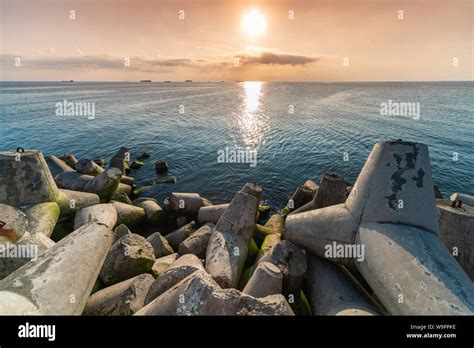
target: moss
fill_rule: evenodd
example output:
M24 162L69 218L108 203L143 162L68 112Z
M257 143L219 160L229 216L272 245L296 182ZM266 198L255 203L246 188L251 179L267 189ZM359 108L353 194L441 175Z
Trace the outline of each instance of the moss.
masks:
M253 238L258 246L261 246L266 236L277 233L277 231L273 229L261 225L256 223L255 228L253 234Z
M245 267L249 267L254 264L255 261L259 250L253 238L250 241L249 245L248 252L245 264Z
M144 162L137 161L133 161L130 166L131 169L138 169L144 165Z
M289 207L287 206L286 206L281 210L280 214L284 217L286 217L291 211Z
M175 184L177 183L177 179L176 176L172 176L165 178L158 181L157 184L161 184L168 183Z
M300 292L301 304L303 315L311 316L312 314L311 307L307 298L303 291Z
M239 280L238 288L241 292L245 287L245 286L248 282L253 274L254 268L252 265L251 267L249 267L243 271Z

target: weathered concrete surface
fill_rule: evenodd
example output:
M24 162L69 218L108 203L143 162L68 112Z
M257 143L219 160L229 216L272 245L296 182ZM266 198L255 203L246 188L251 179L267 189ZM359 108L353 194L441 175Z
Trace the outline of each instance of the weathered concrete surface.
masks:
M84 191L85 186L92 180L94 179L94 176L82 174L75 172L63 172L56 175L54 179L58 187L61 188L76 191Z
M123 173L121 174L125 174L126 163L125 163L127 158L130 159L131 154L130 149L125 147L121 147L111 159L109 168L113 168L111 167L117 168Z
M28 222L27 217L22 211L12 206L0 203L0 245L8 243L16 243L23 235L26 231L28 226Z
M284 297L281 295L274 295L259 299L257 299L233 289L226 289L222 290L209 274L203 271L197 271L185 278L173 287L155 299L135 314L138 315L293 315L292 311Z
M108 315L123 316L133 315L144 306L144 302L145 296L154 280L153 276L149 274L142 274L132 278L121 282L100 290L89 297L83 315L99 315L104 316Z
M168 269L158 276L151 286L145 298L145 305L149 303L189 275L199 270L205 271L201 261L194 255L188 254L180 257L173 263L169 267Z
M155 262L152 267L151 271L154 277L156 278L161 274L164 272L178 259L179 255L178 253L174 253L174 254L169 255L156 259Z
M472 207L474 207L474 196L466 194L460 193L454 193L450 196L450 200L453 201L457 200L463 202L461 203L466 204Z
M4 279L0 283L0 314L5 315L13 315L24 314L25 312L46 315L78 315L82 313L88 297L93 287L113 239L113 232L105 226L92 223L81 227L63 239L45 253L38 257L36 261L28 263ZM22 300L15 302L16 306L11 306L12 296Z
M84 191L98 194L101 200L108 200L116 190L118 188L122 174L120 170L116 168L110 168L96 176L84 186Z
M25 232L21 238L17 243L12 243L0 244L0 279L4 278L18 269L31 260L36 258L45 252L55 244L54 242L45 235L41 233L38 233L32 236L29 232Z
M229 203L225 203L227 204L222 204L210 206L201 207L198 212L198 221L201 225L202 224L209 222L216 224L219 219L225 211L229 206Z
M130 234L122 237L113 244L105 260L102 268L100 272L100 277L104 284L111 285L130 278L140 274L149 272L155 261L154 252L153 248L145 238L136 234Z
M197 256L202 259L206 259L206 251L209 239L213 232L215 227L214 223L206 223L186 239L180 243L178 248L179 254L183 255L188 254L193 254Z
M75 169L76 169L78 173L95 176L105 171L105 169L101 167L93 161L91 160L84 159L79 161L75 164Z
M455 258L460 264L471 279L474 281L474 208L468 205L462 205L462 207L452 208L447 201L438 200L437 208L439 227L439 237L444 243Z
M150 223L156 225L160 224L164 220L165 216L165 212L156 201L152 199L147 199L149 200L141 200L137 203L133 203L138 207L142 208L145 212L146 218Z
M472 283L437 237L438 229L428 149L424 144L395 141L393 142L380 142L375 145L350 194L345 203L300 214L287 216L283 237L294 241L307 250L319 256L325 257L325 244L337 243L350 246L351 240L355 237L355 247L365 247L364 261L352 258L352 267L357 267L387 310L393 314L472 314ZM405 303L399 303L399 295L404 295ZM345 259L334 259L334 261L344 263ZM411 235L410 242L402 238ZM416 260L424 260L424 267ZM435 281L436 278L443 279L442 283ZM427 296L418 296L426 291ZM390 274L390 282L386 277Z
M26 150L22 153L18 153L14 151L8 151L0 152L0 192L0 203L6 204L17 207L55 201L58 191L49 169L41 152L34 150Z
M59 189L59 192L57 202L60 208L61 216L69 216L73 215L78 211L86 207L98 204L100 203L100 197L96 194L83 192L64 189Z
M73 168L68 165L63 161L57 157L55 156L47 156L45 159L49 169L52 174L53 177L58 174L64 172L75 172L74 168Z
M265 224L264 227L269 228L275 230L276 233L280 234L282 233L285 221L285 218L282 216L278 214L273 214Z
M156 258L160 258L174 253L174 252L173 248L169 245L168 241L158 232L155 232L145 239L150 243L154 250L155 259Z
M126 235L128 235L133 234L125 224L121 224L115 228L114 231L114 238L115 236L114 242Z
M415 227L391 224L366 223L361 225L358 232L356 243L365 245L365 257L363 261L357 263L357 267L366 280L390 314L399 315L474 315L474 284L436 235ZM400 304L400 294L402 299Z
M181 215L176 218L176 226L179 228L184 226L192 221L193 221L191 217L190 216L182 215Z
M260 262L256 268L252 276L246 285L242 292L254 297L258 298L265 297L269 295L280 294L282 293L283 280L283 276L279 268L275 265L271 263L267 262Z
M256 261L257 263L260 259L262 257L273 249L274 246L281 242L281 238L279 234L272 234L267 236L266 236L260 248L256 257Z
M272 248L258 260L258 264L265 262L269 262L277 266L283 274L283 294L288 298L291 294L295 301L295 307L291 303L293 309L299 306L300 293L302 289L304 277L307 269L306 257L300 248L292 242L287 240L283 240L277 244Z
M118 219L119 223L122 223L130 226L141 223L145 220L145 210L139 207L115 201L111 201L111 202L116 210L118 215Z
M197 214L200 208L206 206L213 205L210 201L202 197L196 193L184 193L172 192L167 199L168 199L170 209L175 212L183 214Z
M312 201L314 197L314 190L309 187L305 185L300 185L296 190L290 198L290 200L292 203L293 209L297 209L302 206Z
M346 189L346 183L341 175L334 173L325 173L321 179L321 184L318 188L316 193L311 201L299 207L289 214L291 215L312 210L335 205L345 202L347 194Z
M213 277L220 286L224 288L237 286L240 277L247 257L248 248L254 227L255 217L258 204L256 197L239 191L234 197L227 209L219 220L212 235L209 240L206 255L206 269Z
M75 169L75 165L78 161L76 157L74 155L70 154L65 154L62 156L57 157L62 161L66 163L68 166Z
M28 221L28 231L33 234L41 233L49 237L50 237L59 218L60 214L60 208L56 202L45 202L33 206L29 208L25 211Z
M195 228L196 226L194 221L193 221L188 224L183 226L172 232L166 235L165 237L168 242L174 250L178 250L180 244L195 232Z
M370 299L361 291L361 287L356 285L348 275L346 271L340 266L323 258L307 253L308 270L306 274L306 290L313 315L380 315L377 309L372 303Z
M118 215L116 210L113 204L109 203L99 204L85 208L84 208L77 212L74 221L74 229L76 229L83 225L87 224L91 222L95 222L106 226L111 229L113 229L117 223Z

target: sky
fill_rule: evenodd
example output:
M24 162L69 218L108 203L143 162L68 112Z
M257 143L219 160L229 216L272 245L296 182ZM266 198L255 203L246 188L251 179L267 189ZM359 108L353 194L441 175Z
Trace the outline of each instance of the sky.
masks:
M294 0L249 1L245 0L0 0L0 80L16 80L135 81L144 79L182 81L189 78L195 81L378 81L473 80L473 0L342 0L338 1Z

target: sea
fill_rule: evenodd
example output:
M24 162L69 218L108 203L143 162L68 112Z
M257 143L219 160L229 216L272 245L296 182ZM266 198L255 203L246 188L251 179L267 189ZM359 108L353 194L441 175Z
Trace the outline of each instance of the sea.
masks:
M382 82L340 83L234 82L179 82L175 83L135 82L0 82L0 150L14 150L19 147L41 150L46 155L74 154L78 159L104 158L107 162L121 146L131 148L131 161L144 152L150 155L141 168L131 172L138 186L153 185L146 195L162 200L171 192L196 192L216 203L229 202L237 191L247 182L257 182L263 189L263 201L277 211L285 204L294 191L308 178L318 182L325 172L338 172L349 182L355 181L375 143L379 141L400 139L428 144L434 182L445 196L455 192L474 193L474 82ZM156 174L154 162L162 159L169 163L168 174ZM177 179L176 184L157 184L158 180L174 175Z

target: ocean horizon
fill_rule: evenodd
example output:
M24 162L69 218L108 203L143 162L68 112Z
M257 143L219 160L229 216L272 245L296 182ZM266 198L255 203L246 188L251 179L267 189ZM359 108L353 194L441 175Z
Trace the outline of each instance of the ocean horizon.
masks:
M145 195L156 197L161 201L171 192L197 192L217 203L229 202L245 182L255 182L263 187L263 201L277 211L285 204L297 187L307 179L318 181L325 172L338 172L349 182L355 181L376 141L397 139L425 143L429 148L434 182L445 196L455 192L474 194L474 156L472 152L474 128L474 81L388 82L147 82L24 82L2 81L0 85L1 150L13 150L19 147L42 150L45 156L72 153L79 159L104 158L107 162L122 145L132 149L132 160L144 151L152 155L143 167L132 172L138 186L148 185L169 175L177 176L177 183L155 186ZM218 160L219 154L241 149L254 154L255 162L231 163L228 156L224 162ZM84 103L94 107L94 114L58 113L58 104ZM154 169L154 161L166 159L170 168L167 175L157 175ZM403 109L403 103L411 108Z

